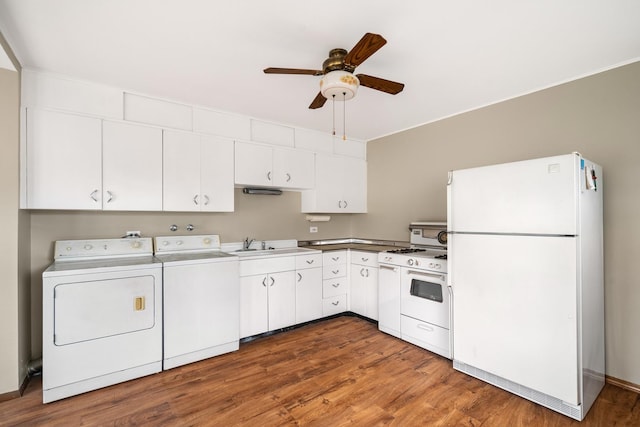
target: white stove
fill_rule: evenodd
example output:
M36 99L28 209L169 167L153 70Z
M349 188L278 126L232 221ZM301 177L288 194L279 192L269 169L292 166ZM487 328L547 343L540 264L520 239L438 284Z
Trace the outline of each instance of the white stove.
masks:
M390 334L448 358L452 358L451 311L451 290L447 285L447 236L446 232L447 226L445 222L415 222L410 225L411 235L410 241L411 247L380 253L378 259L380 264L379 285L379 330Z

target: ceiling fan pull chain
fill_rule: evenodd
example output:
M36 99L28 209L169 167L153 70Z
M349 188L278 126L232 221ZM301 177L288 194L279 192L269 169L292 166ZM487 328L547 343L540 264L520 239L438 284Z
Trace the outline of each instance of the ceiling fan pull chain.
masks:
M346 92L343 92L343 137L342 139L346 141Z
M335 118L335 94L333 94L332 97L332 105L333 115L332 113L333 119L333 124L332 135L334 136L336 135Z

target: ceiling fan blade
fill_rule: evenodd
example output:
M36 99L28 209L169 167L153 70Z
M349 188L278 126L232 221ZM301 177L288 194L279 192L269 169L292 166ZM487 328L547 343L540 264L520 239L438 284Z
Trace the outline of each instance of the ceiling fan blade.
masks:
M351 71L363 62L369 57L386 44L386 40L381 35L370 33L366 33L362 38L348 53L345 57L344 60L345 65L351 67Z
M326 99L322 94L320 91L309 106L309 109L315 109L323 107L326 101Z
M264 73L269 74L298 74L309 75L320 76L324 74L322 70L302 69L284 68L280 68L270 67L263 69Z
M404 84L380 78L362 74L355 75L360 80L360 85L391 94L395 95L403 90Z

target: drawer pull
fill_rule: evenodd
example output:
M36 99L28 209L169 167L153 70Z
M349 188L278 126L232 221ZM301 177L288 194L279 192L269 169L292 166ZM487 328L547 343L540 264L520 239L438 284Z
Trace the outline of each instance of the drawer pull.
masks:
M361 259L363 262L367 262L368 260L368 258L361 257Z
M433 328L427 325L423 324L417 324L417 328L420 329L430 332L433 332L434 330Z
M335 283L331 285L335 288L338 288L340 285L340 283Z
M306 260L306 263L310 265L314 263L314 260L312 259L310 260Z
M339 305L339 301L334 301L336 302L332 302L332 305L336 306Z
M337 274L341 271L339 270L334 270L336 271L332 270L333 275L334 274Z
M337 261L341 258L339 257L332 257L331 259L334 261Z
M298 277L298 281L299 283L302 279L302 277L301 273L297 273Z

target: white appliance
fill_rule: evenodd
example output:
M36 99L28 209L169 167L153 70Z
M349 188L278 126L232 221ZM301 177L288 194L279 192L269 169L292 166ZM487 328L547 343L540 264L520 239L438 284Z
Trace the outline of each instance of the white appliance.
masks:
M127 238L123 239L79 240L56 241L55 246L55 262L43 272L43 403L49 402L161 371L162 353L162 266L152 255L152 240L148 238Z
M450 172L448 185L449 265L448 279L454 295L454 368L578 420L584 417L604 385L603 229L602 224L602 168L576 153L565 155Z
M447 227L445 222L416 222L411 224L410 248L396 249L380 253L378 257L379 265L379 330L397 337L445 357L451 358L452 333L451 326L451 291L447 285L447 252L446 247Z
M220 240L218 235L190 235L188 236L163 236L155 238L156 256L163 264L164 349L163 366L165 370L239 349L239 294L239 257L220 251Z

